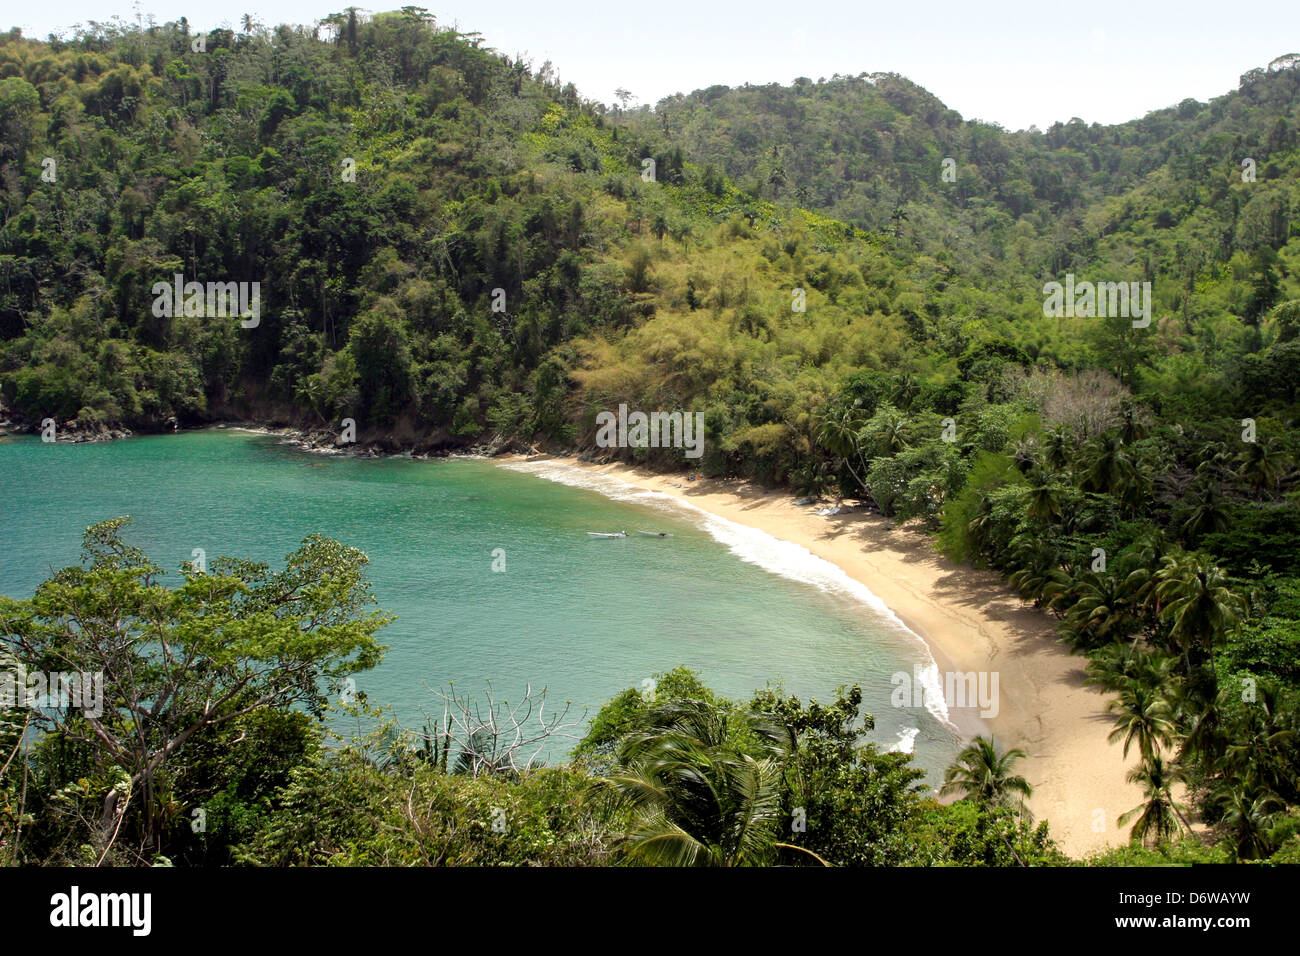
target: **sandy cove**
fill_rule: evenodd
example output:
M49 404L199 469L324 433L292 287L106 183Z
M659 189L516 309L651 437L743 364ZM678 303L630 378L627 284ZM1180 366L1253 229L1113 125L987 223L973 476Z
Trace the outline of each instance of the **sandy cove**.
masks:
M1035 787L1030 807L1037 820L1048 820L1056 843L1073 858L1127 840L1127 828L1118 829L1115 818L1141 802L1141 790L1125 781L1126 768L1137 763L1135 751L1124 761L1121 745L1106 741L1112 722L1104 713L1106 697L1084 684L1084 658L1072 655L1058 641L1053 619L1020 599L992 572L957 565L935 552L930 536L915 530L892 528L889 520L862 512L818 517L788 493L734 480L688 480L682 475L664 475L621 464L591 464L563 458L556 459L577 468L604 473L645 489L671 496L718 516L806 548L869 588L930 646L941 670L998 672L1000 713L987 720L1001 749L1020 746L1029 755L1016 768ZM1094 821L1104 819L1104 832L1095 832ZM509 455L509 461L538 460Z

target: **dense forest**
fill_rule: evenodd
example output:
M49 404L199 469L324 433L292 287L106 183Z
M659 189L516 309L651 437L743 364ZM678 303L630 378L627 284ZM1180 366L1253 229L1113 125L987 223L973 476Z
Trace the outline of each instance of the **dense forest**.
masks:
M362 443L426 451L518 445L593 451L597 412L619 406L703 412L707 438L697 471L867 501L887 517L924 526L949 557L998 569L1021 595L1050 612L1112 702L1116 736L1141 754L1134 846L1105 859L1300 859L1300 441L1296 435L1300 373L1300 56L1281 56L1208 104L1190 100L1116 127L1071 122L1017 132L960 117L911 81L883 73L691 93L637 111L587 102L551 68L515 61L411 8L367 18L350 9L310 28L257 25L193 35L187 25L92 25L68 39L0 35L0 410L16 429L156 431L236 418L334 430L351 417ZM721 701L691 674L665 675L656 703L627 695L609 703L569 765L533 771L479 765L470 740L388 729L329 743L314 683L378 661L359 555L329 541L310 541L279 577L238 562L169 592L111 525L91 530L85 566L60 572L30 601L0 604L9 651L23 662L86 663L117 630L78 644L60 622L131 617L146 634L175 632L222 666L155 673L166 702L103 732L52 726L29 761L14 761L22 721L0 710L0 853L6 861L369 862L1064 863L1020 807L1014 755L975 743L950 781L965 798L945 808L921 796L906 757L859 745L872 724L849 687L833 705L802 704L762 690L749 702ZM1150 323L1116 315L1045 316L1045 284L1150 283ZM258 284L257 317L158 308L156 286L181 282ZM312 586L327 624L299 617L276 588ZM684 465L679 449L600 450L667 469ZM200 838L180 812L198 804L222 807ZM203 622L239 632L236 651L194 636ZM508 839L493 842L491 807L508 807ZM776 832L797 806L807 831ZM320 633L295 646L292 623ZM714 780L707 801L688 780Z

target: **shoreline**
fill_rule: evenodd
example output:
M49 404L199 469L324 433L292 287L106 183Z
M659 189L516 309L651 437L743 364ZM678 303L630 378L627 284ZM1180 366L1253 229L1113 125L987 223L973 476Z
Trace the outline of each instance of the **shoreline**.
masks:
M927 647L940 672L997 673L999 713L982 718L977 707L949 707L949 720L966 739L990 729L1000 750L1019 746L1027 755L1014 769L1035 787L1029 806L1036 822L1046 820L1057 845L1072 858L1127 843L1127 830L1117 828L1116 817L1142 802L1141 789L1124 781L1126 771L1140 762L1135 751L1124 761L1121 745L1106 741L1113 723L1105 713L1106 697L1083 684L1085 660L1059 644L1052 620L1009 590L995 572L955 565L933 549L930 535L895 526L888 519L859 510L828 516L815 515L812 506L796 506L794 494L736 479L688 479L684 473L661 473L622 462L597 463L561 453L503 453L482 445L456 452L390 451L367 441L339 447L332 433L257 422L218 421L193 430L233 430L276 437L306 453L365 458L406 457L414 460L485 459L498 464L550 462L578 470L603 474L803 548L831 564L872 594Z
M836 566L879 598L929 649L941 672L985 672L998 674L998 714L979 717L977 707L951 709L953 722L967 734L982 722L993 732L1000 750L1018 746L1028 754L1014 769L1035 787L1029 807L1036 821L1049 821L1053 838L1065 853L1076 859L1097 850L1127 843L1127 832L1116 827L1116 817L1141 802L1141 790L1125 781L1126 770L1139 762L1134 752L1124 761L1121 744L1106 741L1112 723L1105 713L1106 696L1083 684L1085 660L1060 645L1052 619L1011 592L995 573L956 565L933 549L929 534L894 527L888 519L861 511L820 516L809 506L795 506L793 494L734 479L687 479L683 474L662 474L621 462L599 464L557 455L497 455L496 463L550 462L610 476L804 548Z

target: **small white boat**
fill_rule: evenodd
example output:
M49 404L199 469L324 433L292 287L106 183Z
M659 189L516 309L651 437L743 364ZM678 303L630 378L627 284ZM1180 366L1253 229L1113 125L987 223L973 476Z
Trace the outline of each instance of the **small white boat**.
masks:
M626 532L609 533L587 532L588 537L607 539L608 538L624 538L628 536Z
M641 536L660 538L664 538L673 536L670 533L642 531L638 531L637 534Z

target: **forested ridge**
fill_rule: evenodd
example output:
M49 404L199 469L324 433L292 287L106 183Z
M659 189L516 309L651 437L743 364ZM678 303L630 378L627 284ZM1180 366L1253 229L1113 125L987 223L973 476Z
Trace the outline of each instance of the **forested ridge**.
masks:
M1113 700L1117 734L1140 752L1145 804L1134 835L1165 853L1295 859L1300 821L1300 531L1296 424L1300 361L1300 70L1293 55L1242 75L1239 89L1108 128L1070 120L1040 133L963 119L910 80L885 73L689 93L637 111L587 102L552 69L515 61L409 7L370 18L335 13L313 28L256 25L193 36L184 22L155 26L95 25L66 40L0 35L0 397L18 428L159 430L234 418L334 429L351 417L363 442L424 451L516 443L591 450L597 411L618 407L704 412L707 437L698 470L868 501L888 518L923 522L949 557L997 568L1024 597L1049 610ZM779 781L825 774L835 814L863 813L864 792L899 814L893 828L854 830L852 846L803 845L831 862L1055 862L1045 834L1011 818L1001 790L965 823L918 801L890 755L852 753L852 693L813 720L775 698L720 703L681 675L681 708L648 711L602 758L649 773L648 751L683 746L710 768L757 760L783 809L796 797ZM308 839L291 821L292 800L323 800L337 778L389 773L393 801L407 772L432 789L508 785L422 776L439 765L325 750L276 697L260 720L294 727L282 775L251 783L252 768L219 767L230 787L256 789L259 808L231 816L231 855L260 862L383 861L342 840L338 817ZM1044 284L1069 275L1092 282L1152 283L1151 319L1044 316ZM260 283L259 321L155 312L154 284L187 281ZM711 830L673 861L771 862L791 849L733 847ZM703 811L642 806L613 786L611 813L683 827ZM167 847L162 809L135 824L140 846ZM674 448L607 451L669 469L683 463ZM566 769L525 800L574 800ZM1207 844L1174 850L1190 815L1211 826ZM798 732L820 740L812 768L790 762ZM605 861L608 846L597 840L549 861ZM954 826L966 835L960 860L942 857ZM391 853L408 862L430 851L418 838Z

